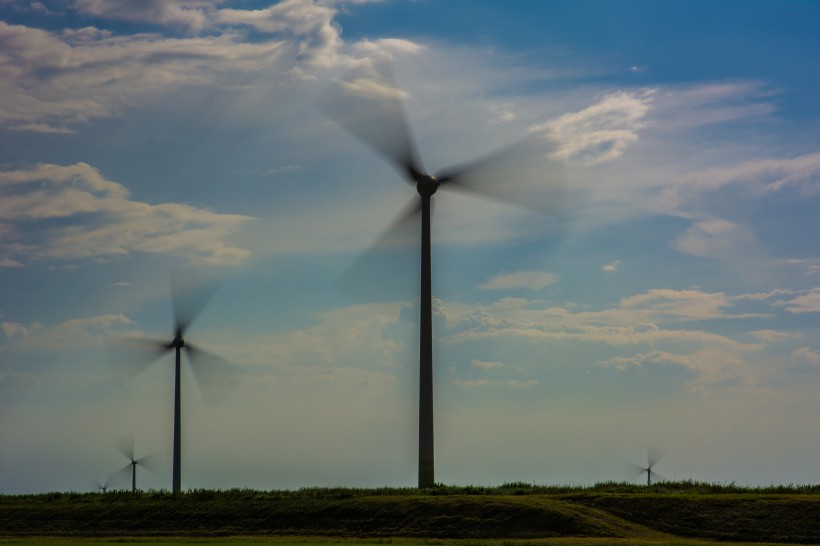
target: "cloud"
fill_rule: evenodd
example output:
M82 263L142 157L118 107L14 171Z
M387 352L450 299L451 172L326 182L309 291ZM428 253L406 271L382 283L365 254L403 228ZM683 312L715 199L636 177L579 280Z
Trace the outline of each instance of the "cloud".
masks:
M11 322L3 322L0 326L8 339L14 342L16 347L23 350L42 350L54 352L60 352L72 349L81 349L98 345L103 336L111 332L113 327L133 324L129 318L122 314L108 314L72 319L57 324L47 325L37 322L33 322L27 325Z
M702 349L686 355L674 354L662 351L654 351L634 355L630 357L614 357L596 362L597 366L613 368L620 371L624 371L631 367L636 367L668 365L683 367L693 376L689 382L689 388L700 392L705 387L753 384L756 378L746 361L734 353L722 350Z
M711 219L694 223L681 235L673 243L673 247L682 253L694 256L713 257L724 257L740 253L743 254L756 245L754 234L749 227L722 219Z
M152 23L186 27L196 31L201 29L207 25L209 13L217 2L213 0L143 0L139 2L125 2L118 0L75 0L74 7L82 13L112 19Z
M621 309L634 309L646 314L654 320L707 320L725 318L761 318L769 315L755 314L728 314L724 310L732 305L731 299L722 292L709 293L694 289L686 290L658 289L652 289L643 293L621 299L620 304Z
M167 38L150 34L136 34L128 36L111 36L109 32L93 28L67 31L60 34L0 21L0 94L5 98L0 105L0 124L40 132L71 131L94 119L116 115L140 101L187 86L207 85L216 90L229 87L240 78L251 85L249 78L257 79L283 60L288 45L278 41L246 43L238 36L229 34L192 38ZM138 4L116 2L125 6Z
M491 380L485 379L465 380L456 379L452 381L456 386L467 389L486 387L504 387L514 389L529 389L538 386L539 382L537 379L523 380L516 379L502 380Z
M651 108L653 90L632 92L619 92L608 95L595 104L577 112L562 115L545 123L533 126L530 131L545 134L561 143L556 155L571 162L592 165L612 160L621 156L629 145L638 139L637 132L645 126L644 119Z
M252 218L246 216L221 214L188 205L169 203L153 205L132 200L127 189L122 185L104 178L99 171L84 162L73 165L37 164L27 168L0 171L0 191L4 195L0 205L0 237L4 243L0 262L12 266L42 259L74 260L88 258L111 258L137 252L178 255L215 264L237 264L251 256L248 250L229 245L226 241Z
M492 362L484 361L476 359L471 359L471 366L484 370L486 370L504 367L504 365L500 362Z
M820 312L820 288L814 288L807 293L797 296L789 300L775 303L772 305L783 306L788 313L798 314Z
M614 272L618 270L621 263L620 259L616 260L614 260L614 261L604 265L602 268L603 271L608 272Z
M487 281L479 285L479 288L486 290L508 290L519 289L540 290L556 282L560 279L556 274L544 271L534 270L523 270L519 271L506 273L499 273Z
M791 356L792 362L799 364L807 364L816 368L820 368L820 353L808 347L802 347L792 351Z
M775 343L785 341L791 339L797 339L803 336L798 332L793 333L777 331L777 330L766 329L764 330L759 330L748 332L753 336L760 341L768 343Z

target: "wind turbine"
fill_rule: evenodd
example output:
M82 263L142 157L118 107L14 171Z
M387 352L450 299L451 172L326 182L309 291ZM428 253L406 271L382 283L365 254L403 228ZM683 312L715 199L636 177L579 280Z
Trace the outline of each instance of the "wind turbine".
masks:
M169 341L154 340L142 338L120 337L109 347L108 359L114 373L123 381L129 379L147 367L161 356L169 352L174 352L174 404L172 492L178 494L181 490L181 359L183 349L187 352L189 363L207 404L211 406L222 400L228 392L239 383L243 374L240 369L220 357L198 348L184 339L185 333L216 291L218 285L215 280L193 271L174 271L171 275L171 287L174 316L173 338Z
M103 493L106 493L109 487L110 477L105 480L105 481L101 482L97 481L94 484L95 489Z
M513 191L509 184L516 181L502 175L515 170L519 158L534 151L540 154L540 178L549 190L562 189L564 180L562 162L545 158L549 147L545 139L529 138L471 163L441 171L434 175L428 174L419 159L404 111L401 92L396 88L389 65L365 62L355 76L334 82L318 99L316 105L320 111L387 159L409 184L414 186L419 196L397 217L393 227L421 220L420 355L418 486L422 488L435 486L434 451L432 324L431 225L431 199L439 188L466 191L540 211L557 212L560 208L557 202L541 204Z
M136 470L138 465L149 470L152 470L153 463L156 458L156 455L150 455L139 458L135 458L134 451L134 435L121 439L115 443L115 447L129 460L129 463L119 470L114 473L104 484L99 484L99 488L105 494L109 482L115 481L119 477L130 473L131 477L131 489L132 493L136 493Z
M645 474L647 478L647 486L651 486L653 476L657 479L662 479L664 478L652 470L665 455L665 452L661 449L655 446L649 446L647 450L647 466L644 467L630 463L627 463L627 470L636 477Z

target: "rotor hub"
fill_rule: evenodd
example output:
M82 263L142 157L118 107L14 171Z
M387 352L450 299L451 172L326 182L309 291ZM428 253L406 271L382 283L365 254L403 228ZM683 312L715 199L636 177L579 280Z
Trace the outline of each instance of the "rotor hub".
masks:
M183 348L185 345L185 343L181 335L177 335L172 342L172 346L177 349Z
M417 190L419 194L423 197L429 197L433 195L436 191L438 189L439 183L435 177L430 175L425 174L420 176L417 180Z

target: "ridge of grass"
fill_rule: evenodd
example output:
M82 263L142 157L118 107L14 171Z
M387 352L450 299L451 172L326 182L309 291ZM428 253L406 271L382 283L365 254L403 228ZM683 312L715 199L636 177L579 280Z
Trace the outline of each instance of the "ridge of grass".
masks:
M0 537L51 536L118 536L135 537L158 536L309 536L377 538L396 537L451 539L543 539L553 537L587 537L594 540L637 539L662 541L666 538L685 537L726 541L820 543L820 487L799 485L756 487L686 481L663 482L650 487L611 482L585 486L542 486L515 482L496 487L442 486L421 490L413 488L306 488L282 491L261 491L248 489L192 490L176 496L166 491L89 493L49 493L33 495L0 495Z

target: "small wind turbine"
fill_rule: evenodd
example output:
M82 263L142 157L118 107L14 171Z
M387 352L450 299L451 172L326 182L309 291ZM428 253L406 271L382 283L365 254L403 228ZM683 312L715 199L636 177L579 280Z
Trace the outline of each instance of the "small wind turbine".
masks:
M183 349L187 352L189 363L207 404L211 406L221 401L229 391L238 385L243 375L241 369L229 363L220 357L196 347L183 338L188 329L217 289L217 282L199 273L175 271L171 276L172 301L175 320L171 342L129 337L120 337L110 346L108 359L114 373L122 380L130 379L164 354L173 351L175 356L174 365L174 395L172 493L179 493L181 489L181 356Z
M649 446L647 450L647 466L644 467L630 463L627 463L627 471L636 477L645 474L647 479L647 486L651 486L653 477L657 479L664 479L661 475L657 474L653 469L665 455L665 452L661 449L655 446Z
M136 493L136 473L137 465L152 471L153 463L156 458L156 455L150 455L139 458L135 458L134 451L134 435L121 439L115 443L115 447L129 460L129 463L113 474L105 483L100 485L100 488L104 493L107 489L109 481L115 481L121 476L131 475L131 489L132 493Z
M106 493L109 487L109 482L110 478L107 478L106 480L102 482L96 481L94 485L94 486L96 490L101 492L102 493Z
M427 173L420 160L404 112L402 101L403 94L394 84L389 66L371 62L362 63L360 73L330 86L315 104L324 114L387 159L405 180L415 188L418 196L398 217L393 226L397 226L421 220L420 359L418 486L422 488L435 486L434 457L431 242L431 200L439 188L473 193L543 212L558 212L560 208L558 201L545 203L541 194L540 200L514 192L516 169L523 169L520 159L526 153L539 153L538 176L542 190L553 190L553 196L558 198L564 182L562 163L548 157L547 152L554 151L545 139L530 138L472 163L438 172L435 176Z

